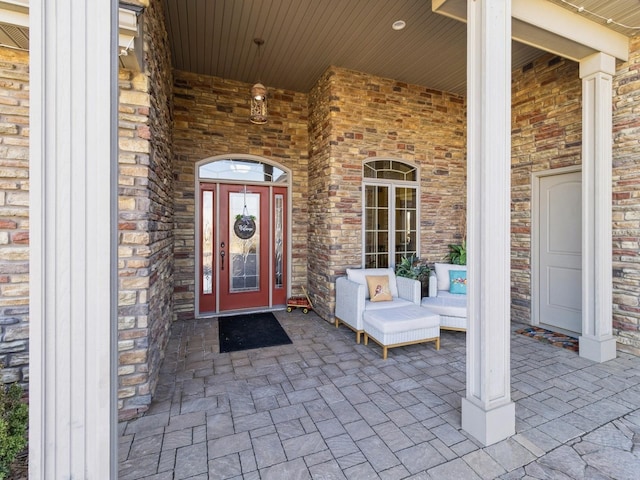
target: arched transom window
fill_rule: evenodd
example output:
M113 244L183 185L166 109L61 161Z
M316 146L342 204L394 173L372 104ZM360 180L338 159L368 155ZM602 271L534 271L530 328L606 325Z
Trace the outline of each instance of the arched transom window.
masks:
M260 161L248 159L223 159L204 164L199 167L199 175L200 179L251 182L287 183L288 179L286 172L275 166Z

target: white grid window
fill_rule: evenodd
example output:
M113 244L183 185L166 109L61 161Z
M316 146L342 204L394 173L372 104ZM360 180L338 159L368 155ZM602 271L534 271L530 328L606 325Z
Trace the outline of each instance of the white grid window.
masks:
M364 164L364 266L368 268L395 266L403 256L419 255L419 227L418 214L419 195L416 166L394 160L374 160Z

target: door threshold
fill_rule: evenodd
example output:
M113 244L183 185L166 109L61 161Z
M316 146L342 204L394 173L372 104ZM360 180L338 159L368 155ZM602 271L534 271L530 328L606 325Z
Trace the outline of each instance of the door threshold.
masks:
M260 313L282 311L286 310L286 305L277 305L277 306L265 308L250 308L244 309L230 310L222 312L209 312L196 316L196 319L203 319L223 317L239 315L253 313Z

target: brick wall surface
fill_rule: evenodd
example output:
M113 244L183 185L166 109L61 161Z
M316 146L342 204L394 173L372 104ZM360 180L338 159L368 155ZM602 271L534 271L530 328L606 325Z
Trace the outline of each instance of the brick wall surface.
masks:
M174 172L175 176L175 304L174 317L178 319L193 319L195 306L195 182L197 178L196 163L216 155L235 154L256 155L292 170L292 189L290 193L292 205L292 277L291 282L294 292L307 283L307 217L308 163L307 94L268 88L269 119L267 124L256 125L249 122L250 84L178 71L174 71L174 101L175 109L174 136L175 158Z
M630 57L627 62L618 64L613 84L614 93L613 128L613 311L613 325L619 348L640 355L640 116L638 112L640 105L640 37L636 36L630 40Z
M310 204L309 287L315 299L316 312L329 321L333 316L335 278L344 274L347 267L362 266L362 169L365 161L377 158L390 158L410 162L420 168L420 205L421 211L420 232L421 258L429 263L443 260L448 252L448 243L459 243L463 236L466 182L465 145L465 102L464 97L332 66L321 78L310 94L310 125L312 152L310 160Z
M582 90L577 63L547 54L534 62L513 73L512 86L512 228L512 318L527 322L531 320L531 189L533 172L581 164L582 116L581 106ZM613 325L619 348L640 355L640 304L638 292L640 285L640 258L639 254L640 220L640 123L637 112L640 101L640 38L633 38L631 42L630 61L618 64L613 84L613 247Z
M329 276L331 271L335 269L335 260L330 253L336 250L335 234L341 230L349 242L348 233L354 230L355 226L347 221L340 222L352 207L349 203L342 204L340 213L334 223L330 216L336 214L336 185L332 185L333 179L332 171L333 165L331 154L333 139L333 124L331 114L334 70L329 69L322 76L309 93L309 123L310 145L309 172L309 212L308 216L309 232L308 277L309 294L316 312L325 319L330 319L332 313L330 309L331 283Z
M29 378L28 357L29 257L29 173L28 169L29 149L29 56L27 52L0 47L0 362L4 367L1 372L0 383L16 382L27 383Z
M120 97L119 102L119 255L118 262L119 290L118 294L119 406L121 419L134 416L148 407L157 382L160 365L165 352L173 311L173 192L174 188L172 140L172 73L161 2L151 2L144 15L144 64L142 73L125 70L119 72Z
M146 409L154 390L172 319L193 319L195 299L195 164L208 157L233 153L259 155L293 170L292 199L294 227L292 242L292 285L308 285L319 314L329 321L333 315L334 280L348 267L362 265L362 162L372 158L395 158L421 167L421 257L430 263L444 259L450 242L459 242L464 235L465 183L465 98L337 67L328 68L308 95L270 88L270 121L264 126L249 123L248 84L171 70L160 2L151 2L145 13L145 66L142 74L121 69L119 117L119 406L123 419ZM527 322L531 314L531 177L534 172L581 164L581 84L576 63L547 54L512 74L512 317ZM0 47L0 362L5 364L2 381L28 382L28 53ZM614 80L613 145L613 323L619 347L640 355L640 261L638 256L640 232L640 123L637 112L640 101L640 40L633 38L629 62L620 63Z
M511 310L513 319L528 323L531 318L531 203L532 173L552 169L581 164L581 84L577 63L550 55L544 55L535 61L512 73L512 151L511 274Z

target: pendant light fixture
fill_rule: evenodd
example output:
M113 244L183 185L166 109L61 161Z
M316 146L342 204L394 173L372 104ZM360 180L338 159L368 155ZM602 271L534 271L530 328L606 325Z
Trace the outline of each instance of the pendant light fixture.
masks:
M250 121L255 124L265 124L267 121L267 92L266 88L262 83L258 82L251 89L251 102ZM257 50L258 62L258 71L260 74L260 47L264 44L264 40L260 38L256 38L252 41L257 45L258 51Z

